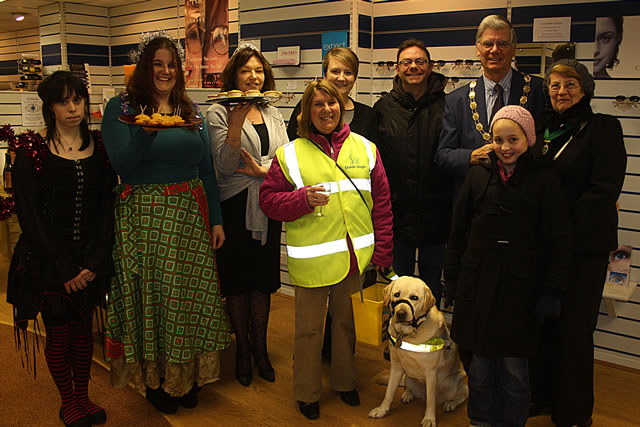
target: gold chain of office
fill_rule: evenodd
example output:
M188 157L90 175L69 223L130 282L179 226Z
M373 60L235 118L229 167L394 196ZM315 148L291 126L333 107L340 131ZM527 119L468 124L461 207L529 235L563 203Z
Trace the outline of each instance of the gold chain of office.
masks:
M479 120L480 116L477 110L477 106L476 97L475 87L477 86L478 80L469 83L470 90L469 93L470 104L470 108L472 112L472 117L475 123L475 127L482 136L485 141L490 141L491 137L489 133L485 131L484 126ZM524 107L528 100L528 95L531 90L530 81L531 83L531 78L528 74L522 73L525 83L522 96L520 98L520 106Z

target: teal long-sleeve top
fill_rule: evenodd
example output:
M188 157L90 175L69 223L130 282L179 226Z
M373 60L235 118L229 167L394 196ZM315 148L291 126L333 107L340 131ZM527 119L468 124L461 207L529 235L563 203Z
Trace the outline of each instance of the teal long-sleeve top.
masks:
M223 224L216 178L213 169L210 152L210 145L207 128L204 124L201 129L191 130L187 128L164 129L148 134L140 126L127 124L119 121L118 117L123 113L122 99L119 95L110 99L105 109L102 124L103 142L113 168L120 176L123 184L163 184L184 182L199 177L203 182L209 207L210 225ZM136 113L129 105L125 113Z

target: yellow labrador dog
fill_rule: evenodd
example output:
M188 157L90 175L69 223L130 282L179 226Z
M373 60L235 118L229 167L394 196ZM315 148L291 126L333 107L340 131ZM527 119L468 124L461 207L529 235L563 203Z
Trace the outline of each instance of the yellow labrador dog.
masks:
M390 307L391 316L388 329L390 337L390 374L384 399L379 406L370 411L369 418L381 418L388 414L398 386L404 374L406 375L406 389L401 398L402 402L407 403L411 402L415 396L423 398L426 403L426 411L421 423L423 427L436 425L436 404L443 403L444 411L451 412L468 398L468 387L465 381L466 376L455 345L451 339L444 317L435 305L435 299L427 285L421 280L413 277L401 276L383 289L384 304Z

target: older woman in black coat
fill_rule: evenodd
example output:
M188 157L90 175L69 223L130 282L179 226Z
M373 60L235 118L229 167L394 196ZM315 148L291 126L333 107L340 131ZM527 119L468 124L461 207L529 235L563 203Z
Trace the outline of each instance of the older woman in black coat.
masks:
M608 261L609 252L617 247L617 218L616 203L623 184L626 166L626 154L620 122L613 116L593 113L590 104L595 85L592 77L584 66L574 60L562 59L551 65L546 78L549 100L545 114L544 133L534 148L535 152L560 174L573 228L573 275L565 293L560 317L546 322L539 348L539 356L532 363L532 404L530 415L551 411L553 421L557 426L590 425L594 402L593 391L593 333L596 326Z

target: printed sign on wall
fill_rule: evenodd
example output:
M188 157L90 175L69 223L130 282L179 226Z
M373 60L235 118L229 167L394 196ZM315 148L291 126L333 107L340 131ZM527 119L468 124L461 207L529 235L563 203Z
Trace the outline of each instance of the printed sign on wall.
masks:
M322 33L322 58L324 58L325 54L330 50L335 47L348 47L348 33L344 31L336 32Z

